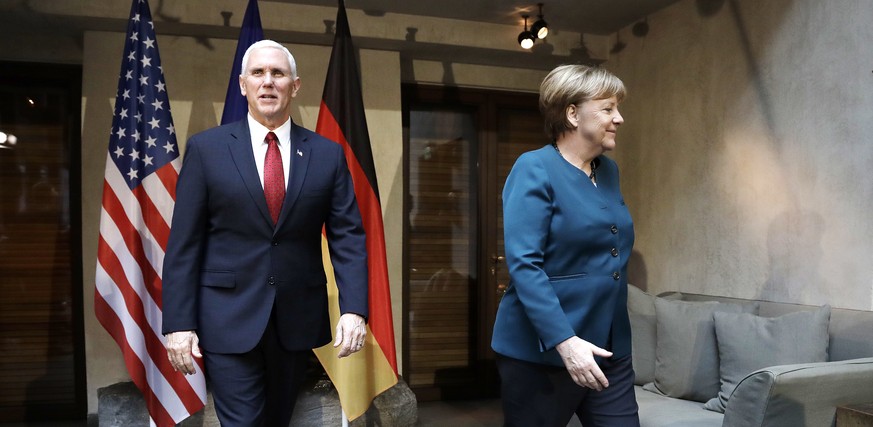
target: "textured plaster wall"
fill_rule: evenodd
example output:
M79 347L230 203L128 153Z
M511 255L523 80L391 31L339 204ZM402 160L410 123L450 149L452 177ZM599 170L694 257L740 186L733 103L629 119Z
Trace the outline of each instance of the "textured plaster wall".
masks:
M626 123L621 130L616 155L622 169L622 186L636 223L636 255L632 262L630 280L656 293L671 290L863 309L873 309L873 174L873 57L868 46L873 38L873 5L867 0L847 0L836 3L813 0L684 0L648 18L650 32L646 38L625 37L627 48L611 57L607 65L627 83L630 95L622 107Z

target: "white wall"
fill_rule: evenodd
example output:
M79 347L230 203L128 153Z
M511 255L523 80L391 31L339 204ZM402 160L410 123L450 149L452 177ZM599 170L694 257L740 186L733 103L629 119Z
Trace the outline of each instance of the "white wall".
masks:
M651 29L646 39L628 37L628 48L609 59L608 67L626 82L630 96L622 106L626 122L621 130L616 155L622 169L623 190L636 223L638 257L632 262L630 279L654 292L673 290L863 309L873 309L873 174L873 68L869 45L873 37L873 5L867 0L845 0L837 3L812 0L748 0L706 1L684 0L648 18ZM722 3L712 15L700 14L698 5Z

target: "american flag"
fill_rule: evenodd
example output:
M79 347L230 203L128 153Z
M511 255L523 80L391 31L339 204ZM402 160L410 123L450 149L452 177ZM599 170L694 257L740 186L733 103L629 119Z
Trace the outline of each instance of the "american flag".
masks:
M120 347L129 374L144 396L153 426L173 426L204 407L207 395L201 367L196 375L188 376L175 372L169 363L161 334L162 268L175 200L175 188L181 163L151 14L146 0L133 0L130 15L119 77L105 170L96 275L95 310L98 319Z

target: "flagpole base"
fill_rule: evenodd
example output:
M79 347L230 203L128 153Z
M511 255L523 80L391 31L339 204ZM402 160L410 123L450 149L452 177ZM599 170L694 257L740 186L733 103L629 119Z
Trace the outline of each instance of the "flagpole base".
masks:
M304 387L298 398L290 426L311 426L315 425L361 427L373 425L384 427L404 427L417 425L417 402L414 394L401 378L398 383L375 398L367 412L356 420L349 420L347 425L343 423L344 414L340 405L338 394L332 383L328 380L321 380L313 387Z
M98 421L100 426L118 427L150 424L145 403L139 391L132 382L121 382L98 390ZM351 427L362 427L372 425L378 425L382 427L404 427L417 425L417 402L414 394L402 379L396 385L376 397L367 412L359 418L349 421L347 425ZM321 380L305 384L298 397L290 426L343 426L343 415L337 392L330 381ZM211 393L207 393L207 406L178 425L182 427L221 427L215 414Z

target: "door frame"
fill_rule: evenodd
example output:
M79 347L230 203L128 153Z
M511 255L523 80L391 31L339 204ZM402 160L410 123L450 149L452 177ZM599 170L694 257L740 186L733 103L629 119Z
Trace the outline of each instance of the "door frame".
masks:
M490 270L493 265L492 258L497 252L497 214L502 207L498 205L499 185L497 178L498 126L498 112L500 108L529 108L536 112L538 94L415 84L403 84L402 89L403 151L403 183L410 183L410 130L410 108L416 104L435 105L467 110L474 108L474 120L479 140L475 159L477 185L470 189L471 197L475 197L478 213L476 223L478 246L473 252L476 266L475 275L469 279L476 292L472 294L469 308L471 316L470 363L475 368L476 378L471 378L471 387L446 393L437 387L411 386L419 401L458 399L491 398L499 396L499 379L495 363L495 355L490 345L494 318L499 300L496 296L496 281ZM406 189L403 200L403 303L404 307L402 323L403 345L403 373L411 373L409 309L410 305L409 274L408 268L410 261L409 239L411 230L408 212L411 205L410 192Z

